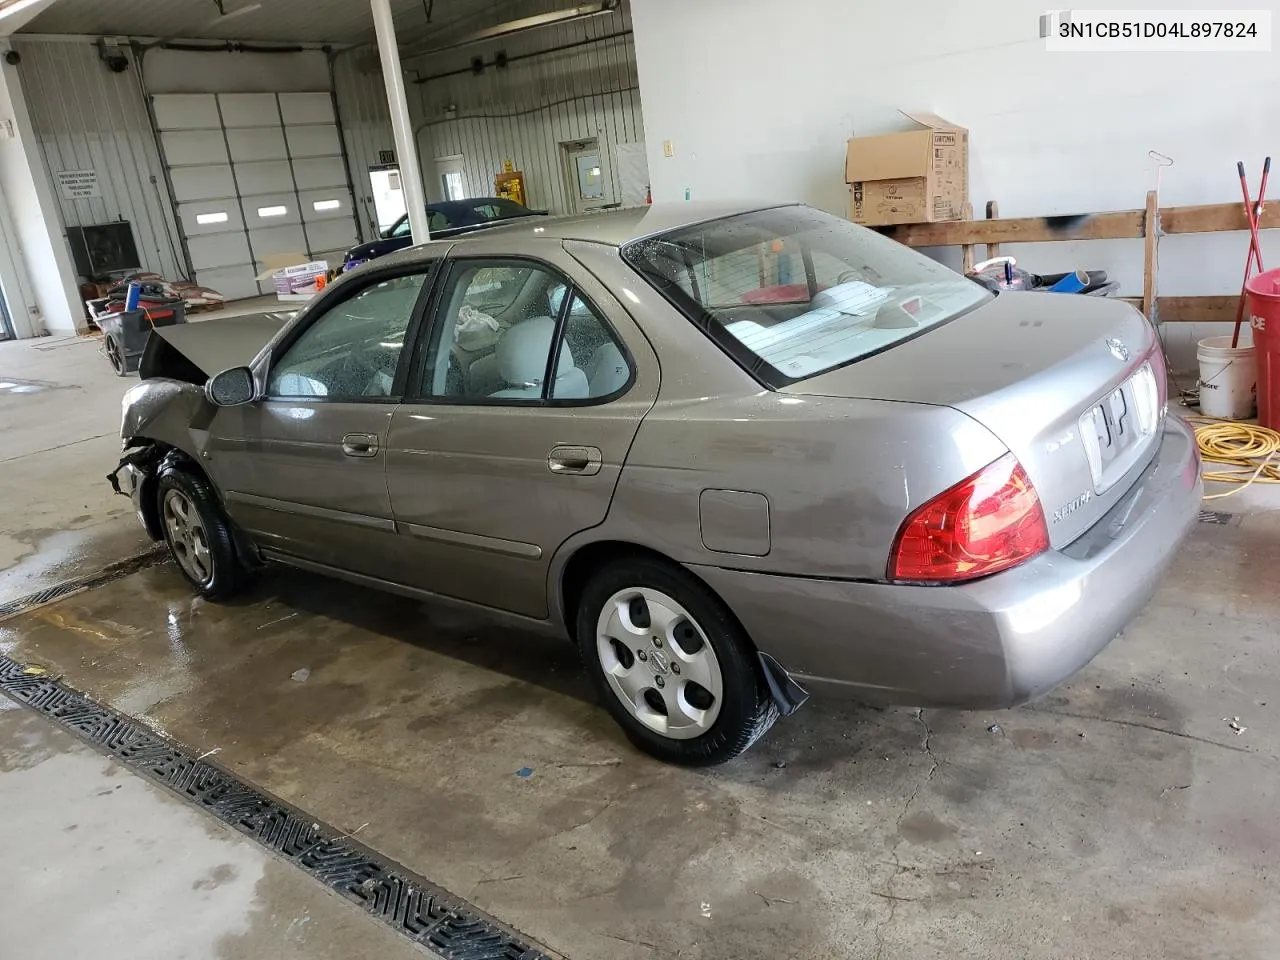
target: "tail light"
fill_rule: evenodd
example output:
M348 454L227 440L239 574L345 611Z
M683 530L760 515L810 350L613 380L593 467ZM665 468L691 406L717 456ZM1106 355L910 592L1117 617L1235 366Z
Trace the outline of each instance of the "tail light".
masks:
M897 535L887 572L891 580L936 583L953 583L972 579L1010 568L1050 548L1044 512L1035 489L1012 452L922 506L910 515Z

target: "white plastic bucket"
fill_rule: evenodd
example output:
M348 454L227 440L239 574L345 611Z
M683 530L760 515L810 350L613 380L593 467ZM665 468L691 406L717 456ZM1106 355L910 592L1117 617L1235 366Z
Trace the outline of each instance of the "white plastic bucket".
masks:
M1242 343L1233 349L1230 335L1201 339L1198 344L1200 410L1204 415L1220 419L1241 420L1252 418L1256 407L1256 371L1253 345Z

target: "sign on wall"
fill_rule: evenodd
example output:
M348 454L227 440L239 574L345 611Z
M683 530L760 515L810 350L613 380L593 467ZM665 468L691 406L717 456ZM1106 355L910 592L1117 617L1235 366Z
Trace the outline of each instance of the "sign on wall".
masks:
M96 170L77 170L75 171L58 171L55 175L61 197L66 200L74 200L98 198L102 196Z
M379 150L379 164L387 165L396 163L394 151L388 150Z

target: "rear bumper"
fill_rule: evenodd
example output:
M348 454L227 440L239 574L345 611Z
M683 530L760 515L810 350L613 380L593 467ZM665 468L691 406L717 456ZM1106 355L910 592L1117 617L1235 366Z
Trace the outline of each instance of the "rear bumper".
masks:
M973 583L951 587L913 586L782 577L705 567L693 568L729 605L757 644L816 694L832 693L872 702L967 708L1003 707L1032 699L1050 690L1087 664L1135 617L1150 598L1198 512L1202 491L1199 456L1192 432L1178 419L1169 417L1158 454L1127 495L1093 527L1064 550L1050 552L1013 569Z

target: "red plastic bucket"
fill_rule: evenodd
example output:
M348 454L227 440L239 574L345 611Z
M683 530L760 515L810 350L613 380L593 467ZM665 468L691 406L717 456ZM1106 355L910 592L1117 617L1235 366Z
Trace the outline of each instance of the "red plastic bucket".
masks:
M1257 371L1257 399L1259 424L1274 429L1280 429L1280 269L1273 269L1253 277L1246 283L1246 309L1252 329Z

